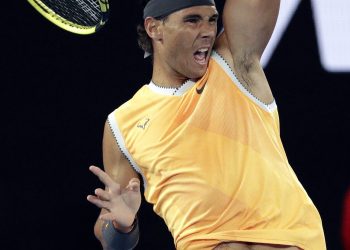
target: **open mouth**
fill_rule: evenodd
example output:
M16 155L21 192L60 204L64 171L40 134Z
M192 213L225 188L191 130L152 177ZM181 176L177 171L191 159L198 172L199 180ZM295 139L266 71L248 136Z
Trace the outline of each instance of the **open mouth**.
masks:
M209 48L202 48L198 50L194 53L194 58L197 63L201 65L205 65L207 60L206 61L209 52Z

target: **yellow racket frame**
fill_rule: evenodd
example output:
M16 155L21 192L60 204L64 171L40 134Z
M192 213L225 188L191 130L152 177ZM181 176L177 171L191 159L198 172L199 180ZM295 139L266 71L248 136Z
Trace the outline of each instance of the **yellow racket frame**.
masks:
M76 24L62 17L57 14L52 10L45 5L42 1L38 0L27 0L35 9L47 19L51 22L63 29L70 32L77 34L83 35L87 35L95 33L98 29L106 23L106 20L101 19L100 23L95 26L84 26ZM103 13L107 13L109 9L109 6L108 1L103 0L99 0L99 5L100 3L101 10Z

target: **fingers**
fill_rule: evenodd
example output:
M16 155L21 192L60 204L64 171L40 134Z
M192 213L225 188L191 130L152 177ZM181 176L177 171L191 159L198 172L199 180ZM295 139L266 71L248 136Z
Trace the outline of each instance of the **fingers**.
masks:
M99 168L95 166L91 166L90 165L89 170L93 173L99 178L101 182L105 184L107 186L111 186L115 183L113 181L109 176L109 175Z
M95 190L96 197L97 195L101 200L108 201L109 201L111 197L110 198L110 194L106 191L100 188L99 188Z
M87 200L95 205L100 208L104 208L108 210L110 210L110 203L106 201L104 201L95 196L91 195L88 195L87 198Z
M114 215L111 213L107 213L102 215L99 217L99 219L107 221L110 220L111 221L116 219Z

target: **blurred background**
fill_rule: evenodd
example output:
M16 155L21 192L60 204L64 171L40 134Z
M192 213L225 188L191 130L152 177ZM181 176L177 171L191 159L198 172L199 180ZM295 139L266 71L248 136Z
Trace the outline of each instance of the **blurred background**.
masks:
M7 2L13 8L5 8L0 36L1 50L1 76L0 80L2 165L0 177L2 186L0 222L2 249L32 250L51 249L102 249L93 234L93 225L100 211L86 201L86 196L102 184L87 170L91 163L102 167L102 136L104 123L108 114L128 99L144 84L149 82L151 75L151 62L143 59L143 52L137 45L136 25L141 21L141 10L137 0L111 2L111 17L107 25L95 35L81 36L69 33L48 22L25 1ZM328 249L333 250L344 249L343 240L350 231L345 225L345 195L350 186L349 162L350 122L349 104L350 82L350 2L346 0L318 0L312 1L282 0L281 12L276 30L262 61L279 109L281 126L281 135L289 160L301 182L322 216ZM150 205L144 202L140 212L141 238L137 249L174 249L171 236L162 220L154 214ZM221 12L224 1L217 0L218 8Z

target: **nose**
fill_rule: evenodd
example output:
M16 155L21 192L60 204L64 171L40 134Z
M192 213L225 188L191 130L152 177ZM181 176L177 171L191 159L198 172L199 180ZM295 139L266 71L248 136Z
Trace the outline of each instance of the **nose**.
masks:
M210 38L210 39L215 37L216 35L217 30L217 26L216 22L212 22L209 20L207 20L203 22L201 26L201 32L200 34L201 38Z

